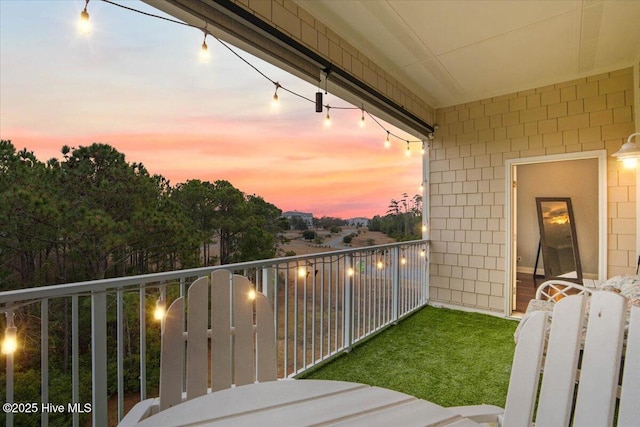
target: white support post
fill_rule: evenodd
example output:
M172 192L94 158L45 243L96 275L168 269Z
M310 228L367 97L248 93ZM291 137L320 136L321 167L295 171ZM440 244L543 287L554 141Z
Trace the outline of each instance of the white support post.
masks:
M634 106L635 116L634 120L635 124L635 132L640 132L640 59L634 64L633 71L634 87L633 91L634 95ZM636 243L636 264L640 258L640 172L636 166ZM640 137L636 136L636 143L640 144Z
M430 217L430 182L429 178L430 168L430 156L431 140L425 141L424 152L422 158L422 195L423 199L422 212L422 238L427 241L425 244L425 265L424 274L425 274L423 286L424 291L423 294L424 299L423 303L428 302L430 297L430 234L431 230Z
M352 255L345 256L344 277L344 288L343 305L344 303L343 311L344 315L343 328L343 346L346 351L350 351L352 344L352 333L354 313L353 300L352 298L353 294L353 289L352 282L353 278L350 273L353 263Z

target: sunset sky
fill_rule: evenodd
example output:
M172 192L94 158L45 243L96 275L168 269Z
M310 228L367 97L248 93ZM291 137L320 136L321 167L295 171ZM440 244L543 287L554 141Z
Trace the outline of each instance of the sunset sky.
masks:
M270 107L275 86L228 51L212 37L207 38L211 59L207 64L197 60L203 35L199 30L152 18L95 0L88 6L93 32L82 36L76 28L84 0L34 1L0 0L0 138L11 140L17 149L28 148L42 161L59 156L63 145L78 147L98 142L109 144L125 154L129 162L142 162L151 173L164 175L173 185L192 179L212 181L225 179L247 194L257 194L282 209L312 212L317 218L324 215L343 217L385 215L390 199L417 193L421 178L420 146L412 145L413 156L405 157L406 142L395 139L390 150L383 147L386 131L367 118L365 128L359 128L360 110L331 110L332 126L324 127L324 114L316 114L313 104L280 90L278 109ZM266 75L291 90L313 99L318 88L242 52L240 53ZM159 11L137 0L119 3L158 15ZM349 106L330 94L325 96L325 105ZM382 124L405 139L416 139L382 122Z

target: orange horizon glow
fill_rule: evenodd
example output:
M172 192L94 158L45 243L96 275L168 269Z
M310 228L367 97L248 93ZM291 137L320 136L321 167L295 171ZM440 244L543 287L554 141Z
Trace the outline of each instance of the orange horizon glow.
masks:
M134 14L103 3L91 4L92 32L80 37L71 24L85 5L84 1L59 2L33 1L29 2L0 2L0 115L0 139L11 140L16 149L32 151L41 162L61 157L62 146L78 147L99 143L108 144L124 154L128 163L142 163L150 173L164 176L174 186L192 179L207 181L226 180L247 195L256 194L284 211L295 210L313 213L315 217L330 216L345 218L385 215L391 199L399 199L403 193L416 194L423 177L419 143L412 145L412 157L405 157L406 142L392 137L391 150L383 147L387 132L367 118L361 128L362 110L330 109L332 126L324 127L325 111L317 115L312 104L280 90L277 110L271 107L275 87L209 38L208 49L212 59L203 65L194 54L202 43L202 33ZM291 90L312 96L317 88L257 59L241 53L266 74ZM327 93L325 102L335 105L349 105ZM416 139L390 126L390 132L412 140ZM144 3L135 7L160 13Z

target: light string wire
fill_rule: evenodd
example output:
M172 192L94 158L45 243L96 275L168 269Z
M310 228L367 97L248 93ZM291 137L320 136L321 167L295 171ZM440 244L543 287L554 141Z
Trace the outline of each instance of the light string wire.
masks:
M231 46L213 34L209 32L207 28L203 28L192 24L155 14L143 11L108 0L100 0L103 2L115 6L150 17L159 19L173 23L200 30L205 33L205 39L208 34L217 41L239 59L276 87L276 89L281 90L307 101L315 104L315 100L287 88L278 82L272 79L241 55ZM327 103L322 106L328 110L332 109L337 110L360 110L366 113L369 118L377 125L387 133L387 137L391 136L407 144L418 143L425 145L423 140L411 140L405 139L388 129L373 115L363 107L337 106L331 106ZM328 81L329 76L325 77Z

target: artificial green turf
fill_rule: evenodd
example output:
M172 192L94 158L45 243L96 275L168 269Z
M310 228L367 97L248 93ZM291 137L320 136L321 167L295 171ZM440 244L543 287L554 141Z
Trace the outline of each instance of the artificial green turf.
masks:
M303 378L340 380L368 384L397 390L445 406L469 405L485 403L504 407L514 349L513 333L518 322L487 315L430 307L426 307L413 315L338 358L310 373L303 375Z

